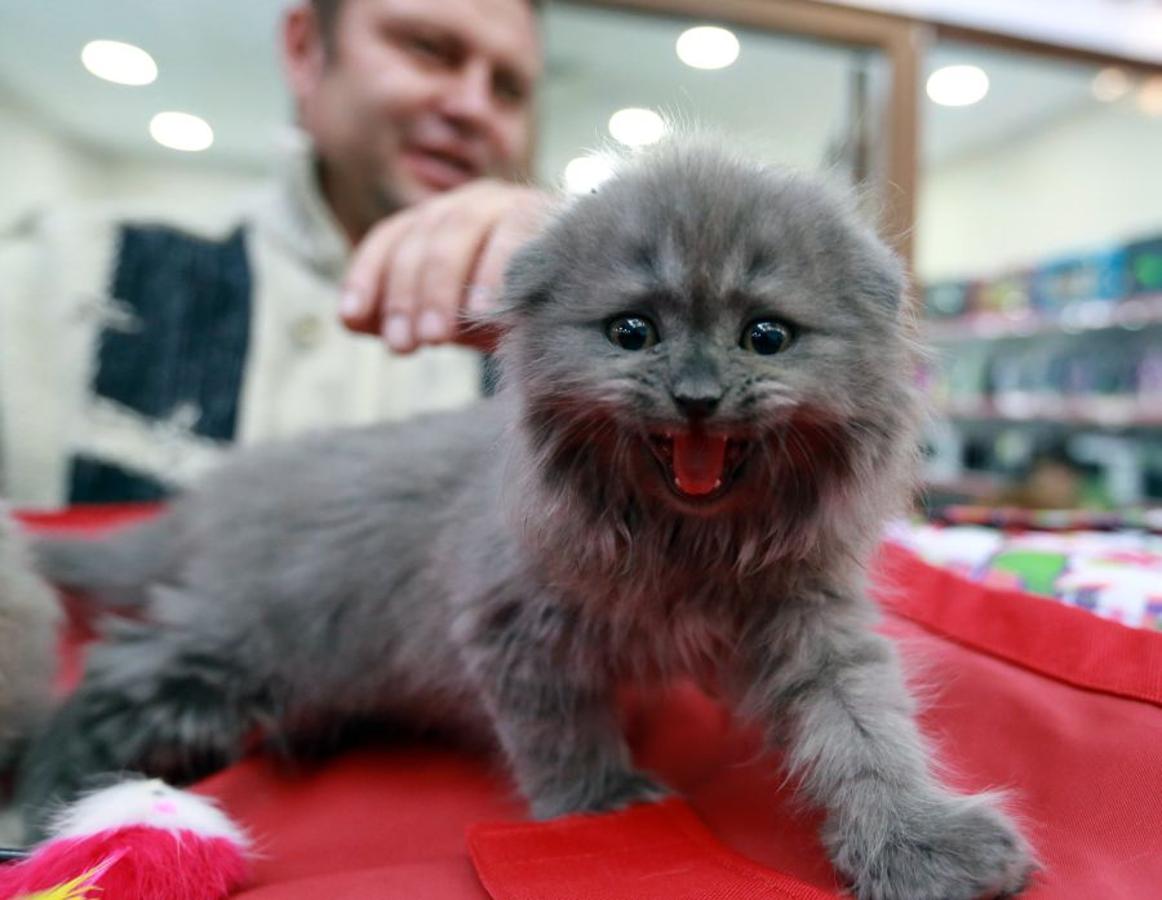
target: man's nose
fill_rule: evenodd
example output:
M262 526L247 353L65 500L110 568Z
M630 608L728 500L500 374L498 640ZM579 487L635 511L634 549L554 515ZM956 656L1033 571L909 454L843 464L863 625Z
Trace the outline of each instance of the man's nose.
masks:
M443 98L443 111L449 118L462 125L478 129L487 128L490 124L494 109L493 79L491 67L486 60L469 60L450 81Z

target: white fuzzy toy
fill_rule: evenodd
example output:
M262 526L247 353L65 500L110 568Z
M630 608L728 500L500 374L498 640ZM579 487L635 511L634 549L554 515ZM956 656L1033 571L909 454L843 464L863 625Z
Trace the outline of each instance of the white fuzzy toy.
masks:
M0 900L223 900L247 882L249 841L244 833L209 799L173 788L158 780L135 779L92 793L61 812L51 837L33 849L28 859L0 866Z

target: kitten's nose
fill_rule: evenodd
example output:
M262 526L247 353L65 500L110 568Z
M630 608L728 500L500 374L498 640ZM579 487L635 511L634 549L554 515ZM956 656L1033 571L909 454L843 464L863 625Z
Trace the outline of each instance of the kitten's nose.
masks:
M672 392L673 400L680 410L688 417L692 419L705 419L712 415L716 410L722 398L722 391L715 386L705 385L700 386L696 385L683 386L679 385Z
M724 392L720 376L719 368L714 360L704 353L694 352L682 359L680 363L673 372L670 393L677 407L690 419L704 419L713 415L720 403Z

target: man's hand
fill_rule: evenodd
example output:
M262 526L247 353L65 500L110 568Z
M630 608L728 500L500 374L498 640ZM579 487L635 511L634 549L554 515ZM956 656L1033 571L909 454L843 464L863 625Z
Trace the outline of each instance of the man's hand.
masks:
M480 180L409 208L379 223L357 247L344 286L340 315L349 329L381 336L392 351L406 353L425 345L457 342L488 349L497 338L489 329L470 326L463 314L489 311L497 301L507 263L518 247L537 234L552 207L551 196L541 191L492 180Z

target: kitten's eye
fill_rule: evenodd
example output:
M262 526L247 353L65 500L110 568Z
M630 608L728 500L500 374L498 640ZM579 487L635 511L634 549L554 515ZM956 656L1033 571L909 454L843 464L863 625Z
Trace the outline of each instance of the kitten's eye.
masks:
M638 351L652 346L658 342L658 338L655 327L649 320L638 316L622 316L610 321L607 327L607 335L611 342L625 350L632 351Z
M772 355L780 352L788 347L792 337L790 329L782 323L771 320L759 320L749 324L745 329L741 338L740 344L742 348L760 355Z

